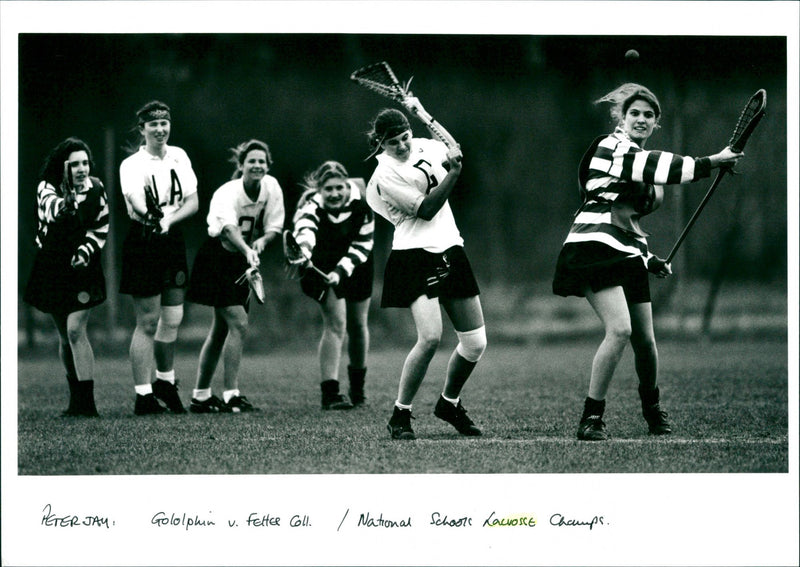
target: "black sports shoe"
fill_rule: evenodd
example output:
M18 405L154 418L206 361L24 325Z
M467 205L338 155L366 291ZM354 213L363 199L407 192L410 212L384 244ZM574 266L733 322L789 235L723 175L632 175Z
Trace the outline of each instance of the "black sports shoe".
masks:
M348 366L349 388L349 394L350 400L354 407L364 405L366 402L366 398L364 390L366 370L366 368L355 368Z
M99 417L96 407L94 397L94 380L88 380L86 381L76 381L70 384L70 400L69 407L61 415L65 417Z
M186 409L183 406L178 394L177 385L161 379L156 379L152 385L153 393L157 398L163 402L172 413L179 414L186 413Z
M193 413L230 413L231 411L230 407L217 397L213 395L209 398L202 401L192 398L189 408L189 411Z
M339 381L330 379L332 380L325 380L320 383L321 393L321 406L323 410L348 410L354 407L350 400L339 391Z
M668 415L666 411L661 410L660 406L658 403L643 409L643 415L648 424L649 433L653 435L662 435L672 433L671 425L668 420Z
M134 411L135 415L142 415L161 414L167 411L167 409L160 405L154 394L151 393L146 395L137 395L136 398Z
M321 405L323 410L348 410L353 408L354 406L346 396L342 394L334 394L336 395L323 396Z
M608 437L605 424L602 420L601 416L595 415L590 415L582 420L579 425L577 436L578 440L599 441L606 440Z
M462 435L469 436L478 436L482 435L481 430L475 426L471 419L466 415L467 411L460 402L455 406L440 396L434 410L434 415L439 418L453 425Z
M401 409L396 406L394 406L393 414L390 419L387 426L391 434L392 439L405 440L414 440L416 438L411 426L410 421L413 417L410 409Z
M244 412L259 411L259 409L255 407L249 402L245 396L233 396L225 405L228 407L230 412L237 413Z

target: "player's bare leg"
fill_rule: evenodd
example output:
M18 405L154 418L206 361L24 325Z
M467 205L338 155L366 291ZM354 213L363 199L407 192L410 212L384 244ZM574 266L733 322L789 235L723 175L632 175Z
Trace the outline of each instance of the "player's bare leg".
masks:
M342 349L346 328L346 309L345 300L336 298L335 294L331 292L326 296L324 304L320 304L323 321L323 331L318 348L318 353L320 368L321 407L325 410L341 410L352 409L353 405L340 393L339 370Z
M484 326L484 320L481 303L478 295L471 298L446 300L442 303L456 331L462 333L473 331ZM473 361L468 360L455 349L451 355L448 365L447 374L443 390L444 397L457 400L464 385L477 364L477 360Z
M220 314L218 309L214 309L212 323L207 336L200 350L196 380L191 402L190 409L193 413L216 413L223 412L227 409L219 398L212 396L211 384L223 350L228 332L228 327L224 317Z
M352 404L357 405L365 404L366 398L364 391L370 340L368 321L368 315L370 299L358 302L348 302L346 310L348 343L348 375L350 383L350 396Z
M430 363L439 345L442 332L442 318L439 301L436 297L432 299L422 295L411 306L411 311L417 330L417 341L407 356L401 373L397 401L404 406L410 406L424 378Z
M63 415L70 416L97 416L97 412L94 399L94 355L88 338L87 329L89 313L87 309L68 314L66 317L60 316L53 316L59 336L59 353L67 371L67 375L70 391L70 401L69 406Z
M136 393L137 394L135 412L138 415L161 413L165 410L154 397L151 381L154 369L154 336L156 331L160 309L160 297L157 295L149 297L133 297L136 316L136 324L130 346L130 356Z
M631 320L623 289L619 286L608 288L595 292L587 287L584 291L590 304L604 325L605 334L593 360L588 395L585 402L577 437L582 440L605 440L607 436L602 419L605 407L605 398L613 375L631 335Z
M467 415L467 411L461 403L460 396L461 390L482 356L486 346L486 338L482 308L478 295L467 299L443 299L442 304L452 323L460 340L449 359L446 377L442 393L435 407L434 414L452 425L463 435L476 436L483 434Z
M248 328L248 315L243 306L237 305L215 309L224 319L228 330L222 353L224 369L223 374L224 387L223 394L223 401L232 412L251 411L256 409L246 399L239 390L239 372L242 356L245 336Z
M642 403L642 411L649 428L650 433L659 435L671 433L672 429L667 419L667 414L660 407L660 391L658 387L658 354L653 327L652 307L650 302L629 305L632 325L632 332L630 341L634 352L635 367L639 381L639 392Z
M186 413L177 391L177 383L174 370L174 356L179 327L183 317L183 302L185 294L185 290L181 288L172 288L164 291L161 296L161 304L157 326L154 338L155 380L153 384L153 391L157 398L164 402L173 413Z

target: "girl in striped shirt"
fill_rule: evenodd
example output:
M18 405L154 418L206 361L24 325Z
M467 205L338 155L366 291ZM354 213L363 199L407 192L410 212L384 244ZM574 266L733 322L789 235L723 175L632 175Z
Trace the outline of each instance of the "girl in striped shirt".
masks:
M584 200L575 217L558 259L553 285L554 293L563 296L573 295L586 298L604 325L605 335L594 357L589 388L577 434L580 440L606 440L607 434L603 418L605 399L612 376L628 341L633 348L643 414L651 434L669 434L672 430L667 414L661 409L657 375L658 356L654 334L648 272L660 277L671 275L671 266L648 251L646 233L640 228L639 219L657 208L663 195L662 185L687 183L709 176L712 168L733 167L743 155L727 147L717 154L700 158L683 157L669 152L643 150L645 143L659 124L661 109L657 98L648 88L627 82L595 102L611 103L611 118L617 122L614 132L596 139L584 156L579 167L579 185Z
M294 220L294 235L299 245L305 249L313 264L328 275L324 277L314 270L306 269L300 281L303 292L320 305L323 321L323 331L318 350L320 363L322 410L346 410L362 404L366 401L364 389L369 342L368 313L373 285L374 270L372 253L374 229L374 219L372 211L363 198L355 179L350 179L343 165L335 161L326 161L306 177L304 184L307 190L300 198ZM349 398L339 391L338 373L345 333L348 337L348 357Z
M27 303L52 317L59 335L59 354L65 369L70 392L69 406L62 415L94 417L98 415L94 399L94 354L86 331L90 309L106 300L105 281L101 263L101 251L106 242L109 225L109 213L105 188L99 179L90 175L93 165L92 152L86 143L76 138L68 138L51 150L44 163L37 192L38 209L37 252L24 296Z

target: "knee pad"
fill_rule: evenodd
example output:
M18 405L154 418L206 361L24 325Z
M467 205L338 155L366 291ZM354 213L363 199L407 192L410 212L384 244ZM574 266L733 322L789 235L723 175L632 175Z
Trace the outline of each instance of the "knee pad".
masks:
M183 317L183 305L175 306L162 306L154 339L158 341L167 343L176 341L179 327Z
M485 326L478 327L480 328L465 332L456 332L459 342L456 348L457 353L469 362L478 362L482 356L487 346L487 340Z

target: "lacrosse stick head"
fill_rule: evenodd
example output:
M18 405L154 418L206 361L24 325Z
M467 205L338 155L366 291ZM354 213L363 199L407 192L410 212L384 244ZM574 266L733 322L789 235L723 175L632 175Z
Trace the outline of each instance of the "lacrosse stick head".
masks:
M403 85L401 85L392 69L386 61L376 63L365 66L353 72L350 77L356 83L381 95L400 102L409 96L413 96L409 89L411 78Z
M297 279L301 274L302 269L307 265L309 258L306 251L297 242L293 234L290 230L283 231L283 247L285 262L284 268L288 279Z
M765 113L766 103L766 90L760 89L751 97L741 114L728 145L734 152L742 152L747 141L754 130Z
M236 281L237 284L242 285L249 285L251 293L259 304L265 304L265 293L263 283L263 279L257 267L253 266L245 271Z

